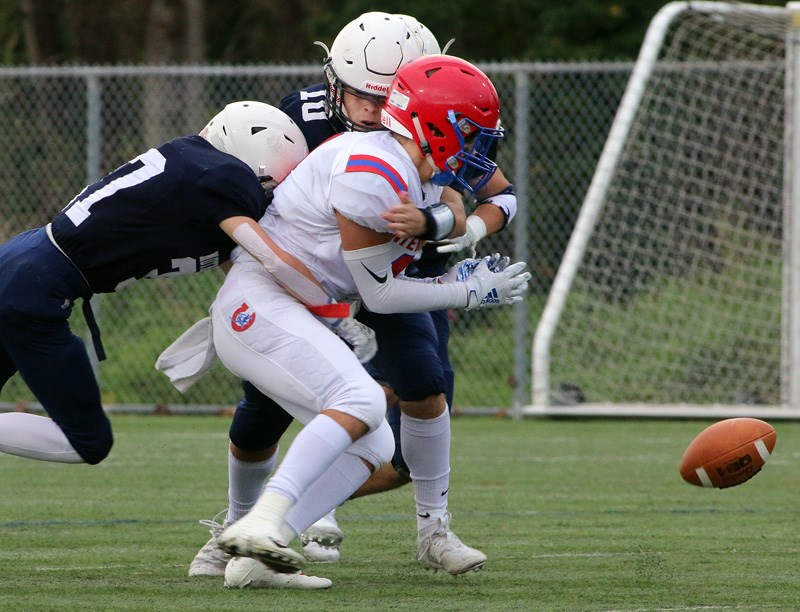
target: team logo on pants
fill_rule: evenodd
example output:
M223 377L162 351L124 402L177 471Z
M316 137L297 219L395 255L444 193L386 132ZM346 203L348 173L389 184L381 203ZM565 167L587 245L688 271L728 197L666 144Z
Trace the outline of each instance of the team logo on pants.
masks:
M246 331L255 321L256 317L256 313L250 313L246 312L249 307L245 302L239 308L235 310L231 319L231 326L234 331L239 332Z

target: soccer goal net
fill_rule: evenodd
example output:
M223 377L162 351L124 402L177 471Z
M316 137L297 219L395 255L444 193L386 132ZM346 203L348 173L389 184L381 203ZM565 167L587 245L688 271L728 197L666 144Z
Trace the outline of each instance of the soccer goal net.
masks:
M683 416L800 415L800 314L800 175L798 110L800 2L778 7L738 3L676 2L664 6L650 25L534 337L532 406L522 408L527 413Z

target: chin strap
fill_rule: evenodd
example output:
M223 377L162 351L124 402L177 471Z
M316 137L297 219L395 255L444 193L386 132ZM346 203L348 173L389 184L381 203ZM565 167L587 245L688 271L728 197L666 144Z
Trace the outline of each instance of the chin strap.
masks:
M418 139L420 148L426 159L432 168L434 177L438 174L442 173L442 170L437 167L432 157L432 151L430 146L423 133L421 123L416 113L412 113L411 117ZM439 182L433 181L437 185L446 186L449 182L443 185Z

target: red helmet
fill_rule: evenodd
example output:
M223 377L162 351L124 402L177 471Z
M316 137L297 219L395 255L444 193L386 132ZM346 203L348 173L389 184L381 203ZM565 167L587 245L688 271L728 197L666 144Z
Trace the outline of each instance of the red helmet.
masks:
M451 185L474 192L486 185L498 166L486 155L496 140L503 137L499 116L499 99L493 84L481 70L463 59L445 55L429 55L413 60L399 69L390 88L381 119L388 129L415 141L434 168L433 183L441 185Z

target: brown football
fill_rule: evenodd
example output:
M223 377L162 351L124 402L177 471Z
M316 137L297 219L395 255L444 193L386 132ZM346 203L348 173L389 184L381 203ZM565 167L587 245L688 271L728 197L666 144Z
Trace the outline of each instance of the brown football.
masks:
M680 465L680 474L685 481L696 486L723 488L731 487L745 482L759 472L771 454L776 444L776 432L770 424L755 418L731 418L714 423L696 436L685 450Z

